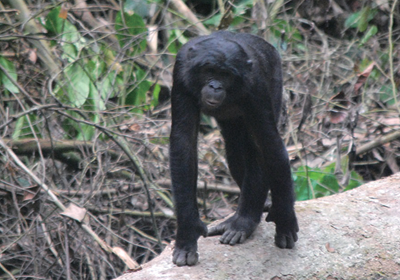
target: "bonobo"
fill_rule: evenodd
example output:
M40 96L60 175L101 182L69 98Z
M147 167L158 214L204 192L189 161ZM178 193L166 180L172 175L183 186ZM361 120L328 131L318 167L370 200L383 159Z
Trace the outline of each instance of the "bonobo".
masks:
M275 48L259 37L248 34L239 34L221 31L208 36L197 37L184 45L178 53L173 73L173 86L171 95L172 109L172 127L170 139L170 166L177 219L177 232L172 261L179 266L196 264L198 260L197 241L200 235L207 236L207 228L199 218L196 197L197 178L198 174L197 137L201 112L216 118L225 142L227 162L232 176L241 189L237 211L232 217L213 228L209 229L208 236L222 234L219 242L232 245L244 242L253 232L260 221L268 191L271 190L272 202L266 221L273 221L276 225L275 244L281 248L293 248L297 238L298 226L294 208L294 193L287 151L279 134L277 125L279 120L282 102L282 75L280 58Z

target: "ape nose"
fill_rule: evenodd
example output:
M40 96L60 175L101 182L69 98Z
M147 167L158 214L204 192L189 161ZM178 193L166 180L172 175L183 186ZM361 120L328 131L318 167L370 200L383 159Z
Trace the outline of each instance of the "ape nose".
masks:
M211 81L209 84L209 88L210 87L215 90L219 90L223 88L222 87L221 83L215 81Z

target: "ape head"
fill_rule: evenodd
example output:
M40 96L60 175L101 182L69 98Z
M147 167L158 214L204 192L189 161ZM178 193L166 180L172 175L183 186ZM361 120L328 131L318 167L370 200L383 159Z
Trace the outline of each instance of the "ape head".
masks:
M239 98L240 92L244 92L240 88L244 85L243 81L251 74L252 68L252 63L245 51L240 45L233 41L225 40L226 41L209 39L201 41L189 47L186 52L186 67L188 75L186 87L194 89L195 94L201 94L199 99L201 108L205 111L212 111L224 104L224 101L231 101L236 98ZM226 100L227 96L230 100Z

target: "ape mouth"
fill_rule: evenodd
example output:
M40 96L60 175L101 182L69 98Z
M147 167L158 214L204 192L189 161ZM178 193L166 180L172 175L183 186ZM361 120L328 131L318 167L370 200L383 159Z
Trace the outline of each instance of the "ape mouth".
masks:
M206 107L210 108L214 108L212 109L219 107L221 104L221 102L217 100L206 100L205 103Z

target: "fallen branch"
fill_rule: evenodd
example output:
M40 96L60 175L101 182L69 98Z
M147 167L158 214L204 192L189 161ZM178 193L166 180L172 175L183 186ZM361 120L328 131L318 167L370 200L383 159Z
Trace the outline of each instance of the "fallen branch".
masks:
M60 154L70 152L80 152L84 149L92 150L94 143L90 141L66 140L39 139L29 138L24 138L26 139L17 140L5 139L4 141L7 145L11 147L16 154L23 155L31 155L34 153L38 152L38 142L44 155L50 155L51 153ZM124 156L120 152L107 148L107 153L110 154L112 159L116 159Z
M139 217L151 217L152 213L148 211L137 211L125 209L115 208L101 208L96 206L91 206L86 208L92 212L106 214L119 215L123 214L128 215ZM161 217L173 219L176 219L174 215L167 214L162 212L153 212L154 217Z
M207 187L205 187L204 183L200 181L198 183L197 189L199 190L203 190L207 189L207 191L213 191L218 192L220 191L224 193L233 194L240 194L240 188L234 185L216 184L207 184ZM164 179L156 181L157 185L162 186L166 188L171 188L171 180L167 179Z
M369 151L375 148L392 141L397 139L400 138L400 130L396 130L398 131L394 131L385 135L380 136L373 140L363 145L356 149L356 154L359 155Z

